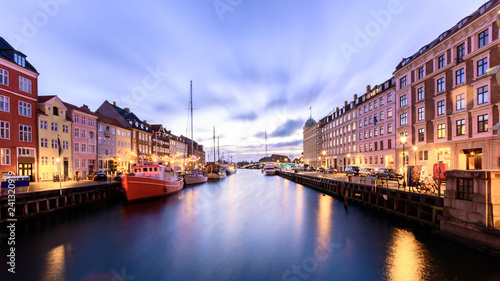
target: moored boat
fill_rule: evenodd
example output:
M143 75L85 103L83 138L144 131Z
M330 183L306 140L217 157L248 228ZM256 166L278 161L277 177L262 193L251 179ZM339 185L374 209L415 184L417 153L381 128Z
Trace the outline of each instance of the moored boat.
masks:
M216 180L223 179L226 177L226 173L224 167L220 165L212 164L208 164L206 170L208 179L211 180Z
M198 184L202 183L207 182L208 178L208 177L204 175L202 171L200 169L196 169L190 174L188 174L184 175L184 180L186 185Z
M125 174L122 181L122 186L128 202L132 201L150 199L170 195L179 191L184 187L184 180L179 175L178 171L174 171L170 167L166 167L161 164L146 164L144 165L137 165L132 168L133 173Z
M263 170L265 175L274 175L276 174L276 170L274 164L275 163L266 163Z
M231 164L227 165L225 171L226 171L226 175L231 175L236 173L237 171L236 165L233 163L229 163Z

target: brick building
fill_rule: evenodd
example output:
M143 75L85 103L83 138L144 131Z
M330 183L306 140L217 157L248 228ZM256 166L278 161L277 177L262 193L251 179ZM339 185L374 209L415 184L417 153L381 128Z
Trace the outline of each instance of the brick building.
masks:
M36 70L26 59L26 55L15 49L6 41L0 36L0 171L3 176L11 172L17 175L29 175L31 182L38 178L38 165L37 161L38 155L37 112L38 86L37 80L39 75Z

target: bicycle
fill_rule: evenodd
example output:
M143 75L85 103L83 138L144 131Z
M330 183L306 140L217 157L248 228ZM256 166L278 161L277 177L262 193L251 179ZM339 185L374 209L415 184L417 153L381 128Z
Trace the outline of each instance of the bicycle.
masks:
M432 177L433 176L428 176L424 181L420 181L415 187L416 191L419 193L437 193L438 188L437 184Z

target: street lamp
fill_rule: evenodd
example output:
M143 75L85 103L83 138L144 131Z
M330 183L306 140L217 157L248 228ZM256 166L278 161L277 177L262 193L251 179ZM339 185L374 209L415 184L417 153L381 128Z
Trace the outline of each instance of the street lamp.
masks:
M350 160L351 154L347 154L348 162L347 164L350 164L351 161Z
M403 146L403 189L407 188L406 187L406 180L405 163L406 162L405 155L405 145L407 142L407 138L406 133L401 133L400 140L400 141Z

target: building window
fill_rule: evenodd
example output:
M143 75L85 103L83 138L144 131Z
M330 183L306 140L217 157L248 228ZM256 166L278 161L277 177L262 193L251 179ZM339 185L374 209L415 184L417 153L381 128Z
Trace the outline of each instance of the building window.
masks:
M485 115L479 115L478 118L478 133L485 132L489 131L488 130L488 114L483 114Z
M10 99L9 97L0 95L0 111L9 112L10 112Z
M390 139L388 139L388 149L392 149L392 140Z
M20 76L19 79L19 90L26 92L31 94L32 89L31 80Z
M0 121L0 139L10 139L10 123L6 121Z
M400 81L400 88L403 88L407 86L407 76L405 76L401 78Z
M372 104L373 103L369 103L369 111L371 111L373 109Z
M384 104L384 99L382 96L379 100L380 107L381 106L385 105Z
M489 42L489 30L487 29L485 30L479 34L478 39L478 47L480 48L488 44Z
M91 127L95 127L95 123L94 119L89 118L89 126Z
M425 139L425 130L424 128L420 128L418 131L418 140L419 142L423 142Z
M44 166L48 166L48 157L46 156L42 156L41 159L41 165Z
M380 121L384 120L384 113L382 110L380 113Z
M86 159L82 159L81 162L81 168L86 168Z
M468 179L458 178L457 181L457 199L472 201L473 199L473 179Z
M380 128L380 134L381 136L384 135L384 128L382 125Z
M374 102L374 108L378 108L378 102L376 99Z
M79 137L80 136L79 129L80 128L75 128L74 131L74 135L75 137Z
M438 62L438 69L440 69L444 67L445 65L445 56L444 54L440 56L439 55Z
M369 145L369 151L373 151L373 145L371 142ZM371 157L370 158L371 160Z
M58 131L58 124L53 122L51 122L51 131Z
M384 148L384 142L382 141L380 141L380 150L383 150Z
M404 113L400 115L400 125L403 126L403 125L407 125L407 113Z
M457 95L456 100L456 108L457 112L459 110L465 109L465 94L459 94L461 95Z
M420 79L424 78L425 74L424 72L424 68L423 66L419 68L418 71L419 75L418 73L419 80Z
M437 115L440 116L445 114L445 101L443 100L439 101L438 100L437 107L438 107L437 110Z
M69 148L69 142L67 141L63 141L62 147L64 150L68 150Z
M42 129L46 130L47 128L47 121L43 120L40 120L40 129Z
M387 112L388 118L391 118L392 116L392 108L388 108Z
M80 148L79 143L75 143L74 146L74 150L75 152L79 152L80 150Z
M387 96L387 101L390 102L392 101L392 93L389 93Z
M465 57L465 43L463 43L458 46L457 47L457 62L462 62L463 60L464 55Z
M428 151L419 151L419 160L422 161L428 160Z
M420 107L419 109L418 107L418 121L420 121L424 120L424 107Z
M79 115L78 114L74 114L74 120L72 120L76 123L79 123Z
M461 69L456 71L456 85L458 85L465 82L464 68Z
M40 142L40 146L43 148L48 148L48 139L46 138L41 138Z
M443 77L439 79L438 78L437 85L437 92L441 92L445 90L445 78Z
M14 59L15 63L23 67L25 67L26 62L25 57L22 56L16 53L14 53Z
M95 145L89 145L89 153L95 154Z
M64 125L62 126L63 128L63 133L68 133L69 132L69 128L68 125Z
M480 104L487 103L489 99L488 98L488 86L484 86L477 89L477 102L478 106Z
M32 128L31 126L23 125L19 125L19 140L22 141L31 142L32 140Z
M389 135L390 134L392 133L392 124L388 124L388 131L387 129Z
M80 159L75 159L75 169L81 168L80 167Z
M456 135L459 136L465 135L465 119L461 119L456 121Z
M0 148L0 165L11 165L11 150L7 148Z
M483 58L477 62L477 76L479 76L483 75L487 73L488 65L488 58Z
M0 67L0 84L7 85L8 87L8 71L4 69L1 69Z
M425 95L424 94L424 87L420 87L419 89L418 87L417 94L417 100L419 100L419 101L424 99Z
M82 153L86 153L86 144L82 143L81 146L81 151Z
M27 117L31 117L31 104L26 102L19 101L19 115Z
M83 116L81 118L81 124L86 125L86 118L87 117Z
M438 139L441 139L445 138L445 124L438 124Z
M400 97L400 107L406 106L407 104L407 96L406 94Z
M86 130L82 129L81 132L81 138L84 138L85 140L86 136Z
M58 144L57 140L53 139L51 141L51 148L56 149L58 149Z

